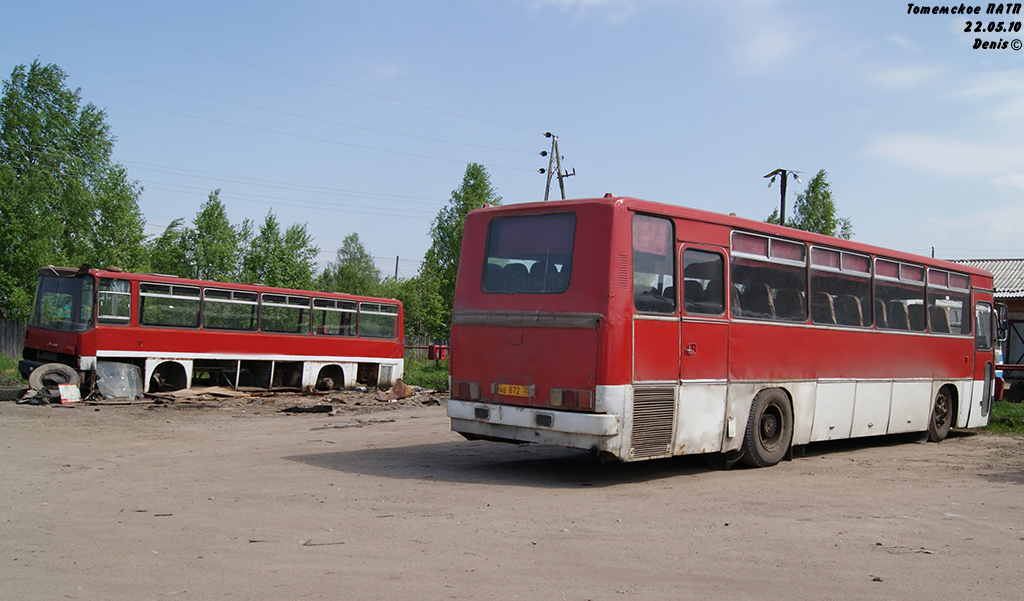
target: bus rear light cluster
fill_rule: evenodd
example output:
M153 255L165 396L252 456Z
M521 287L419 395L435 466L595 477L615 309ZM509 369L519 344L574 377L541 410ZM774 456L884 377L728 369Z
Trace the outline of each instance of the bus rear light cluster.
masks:
M552 388L550 396L550 405L553 407L561 407L579 409L593 409L594 405L593 396L593 391L589 390L583 390Z
M451 391L451 396L453 399L466 400L480 400L480 384L477 382L464 382L456 381L452 382Z

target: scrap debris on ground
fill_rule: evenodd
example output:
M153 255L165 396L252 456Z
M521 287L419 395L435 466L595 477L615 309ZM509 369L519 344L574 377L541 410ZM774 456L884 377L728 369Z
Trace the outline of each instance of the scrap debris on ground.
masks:
M168 392L152 393L142 397L125 397L103 398L97 395L78 400L73 404L94 406L147 405L183 408L243 408L254 405L267 408L279 413L290 414L311 414L362 413L391 408L415 406L440 406L445 392L408 385L399 378L391 388L384 390L369 390L363 386L352 390L336 390L311 392L295 390L271 391L255 388L245 388L237 390L221 386L201 387ZM27 389L16 402L22 404L45 405L62 405L62 399L55 391Z

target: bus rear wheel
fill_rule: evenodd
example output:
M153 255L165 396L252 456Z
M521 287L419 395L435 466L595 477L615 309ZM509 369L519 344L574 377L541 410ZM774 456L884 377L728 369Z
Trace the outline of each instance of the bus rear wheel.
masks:
M742 450L741 462L752 467L769 467L775 465L784 458L791 444L793 432L793 415L788 396L781 389L767 389L759 392L755 397L752 403L746 427Z
M934 401L930 420L927 433L929 442L940 442L947 436L952 426L953 412L953 401L948 389L944 386L938 392Z

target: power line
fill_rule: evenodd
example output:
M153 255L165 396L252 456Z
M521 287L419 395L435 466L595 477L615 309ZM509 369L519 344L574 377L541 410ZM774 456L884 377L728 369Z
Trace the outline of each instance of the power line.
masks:
M421 136L362 126L274 109L231 100L210 95L193 92L98 70L65 62L51 61L61 66L94 73L158 89L171 91L186 95L249 109L310 121L376 133L438 143L462 146L486 150L523 154L533 154L532 151L495 147ZM31 57L38 57L36 55L0 46L0 50Z
M118 163L134 170L149 171L199 179L207 179L219 182L226 182L314 194L358 198L370 200L420 204L435 207L446 199L353 190L280 181L213 173L141 162L124 161ZM35 156L67 161L78 159L78 155L62 149L18 142L17 147L34 151ZM46 169L52 174L59 174L62 170L22 160L12 160L9 164L29 167L33 169ZM83 170L68 163L59 166L68 173L80 175L87 175Z
M255 126L236 123L195 115L162 109L91 95L87 95L86 97L156 112L178 116L266 133L270 133L300 139L355 148L363 150L369 150L419 158L464 164L472 161L447 158L362 145L288 132L279 131ZM534 171L528 168L491 164L485 164L486 167L523 171Z
M341 205L319 201L239 193L228 192L222 191L219 197L222 201L227 200L233 200L271 205L331 211L352 214L368 215L390 217L405 217L413 219L432 219L434 213L418 212L422 214L414 214L408 209L392 211L376 211L364 206ZM203 192L204 188L159 182L149 182L149 187L159 190L184 193Z
M542 132L521 127L483 119L429 106L397 99L345 86L260 65L152 38L52 12L6 0L0 0L7 4L72 22L78 23L99 29L116 33L149 42L248 67L287 77L370 97L441 114L504 128L516 130L534 134Z
M224 181L246 185L257 185L261 187L296 191L326 195L345 196L373 200L403 202L435 206L446 199L409 196L342 189L311 185L209 173L130 161L125 161L124 164L135 169L202 179L209 179L217 181Z

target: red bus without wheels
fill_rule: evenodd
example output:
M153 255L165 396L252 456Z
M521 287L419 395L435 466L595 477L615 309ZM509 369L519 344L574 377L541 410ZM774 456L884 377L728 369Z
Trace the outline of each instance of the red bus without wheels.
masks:
M545 443L585 449L624 461L703 453L722 453L728 465L737 460L756 466L774 465L794 447L816 441L919 431L937 442L952 428L986 425L993 396L995 318L992 274L964 266L740 218L630 198L606 198L490 207L471 212L466 220L452 319L449 414L452 429L469 438Z
M97 369L108 363L137 365L145 392L190 388L195 383L262 388L325 389L349 387L359 384L387 386L402 375L404 363L402 307L400 301L348 295L186 279L162 275L127 273L116 270L52 267L40 268L32 314L26 329L24 357L18 368L27 379L35 372L40 381L83 378L87 391L95 385Z

